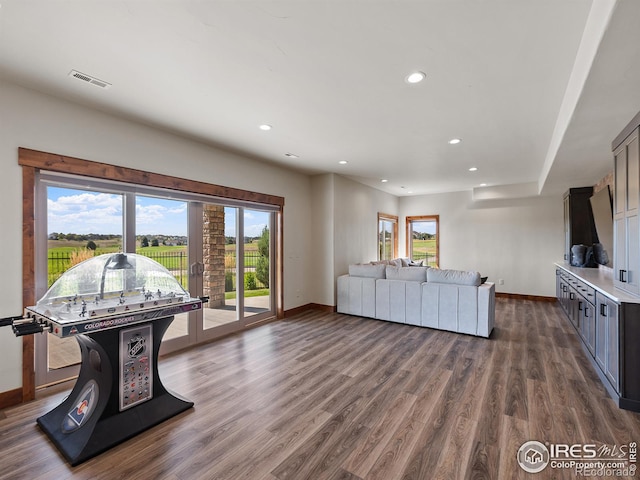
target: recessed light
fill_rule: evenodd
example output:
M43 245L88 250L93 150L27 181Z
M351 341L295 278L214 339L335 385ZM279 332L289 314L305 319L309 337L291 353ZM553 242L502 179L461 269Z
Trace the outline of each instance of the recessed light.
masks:
M462 141L461 140L460 138L453 138L449 140L448 143L452 145L458 144Z
M387 183L388 181L388 179L381 179L381 181L380 179L381 183Z
M272 126L267 124L263 124L259 126L260 129L264 131L268 131L272 129Z
M486 187L487 185L487 183L482 183L481 182L480 187Z
M469 170L470 172L474 172L478 170L478 168L476 167L470 167Z
M420 71L416 72L414 72L408 75L405 79L406 83L414 84L418 83L422 81L426 78L426 74Z
M296 155L291 153L285 153L285 156L291 158L300 158Z
M346 165L348 162L345 160L342 160L338 162L340 165Z

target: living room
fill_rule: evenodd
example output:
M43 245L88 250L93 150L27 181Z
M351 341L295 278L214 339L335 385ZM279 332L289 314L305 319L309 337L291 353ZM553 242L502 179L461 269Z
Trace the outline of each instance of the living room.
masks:
M423 215L439 215L439 265L444 268L478 271L495 283L498 296L521 298L524 303L509 306L527 318L541 309L530 298L549 300L555 298L555 262L562 260L564 242L562 196L566 188L594 185L613 170L611 141L640 108L640 100L632 70L614 80L615 85L603 84L608 69L617 66L611 53L621 40L614 35L629 35L629 19L639 18L635 1L611 2L612 15L599 48L609 54L596 59L582 86L585 94L574 102L573 118L555 148L559 158L590 156L583 169L561 161L547 167L551 174L540 190L538 180L482 187L477 178L470 188L466 165L460 175L460 187L438 192L410 194L385 190L377 177L358 182L355 175L344 175L340 169L309 172L204 139L202 131L189 135L152 124L139 112L126 118L98 101L87 106L78 94L54 95L35 77L28 81L9 67L3 68L0 83L1 126L0 153L4 175L2 220L4 240L0 259L4 267L0 283L5 296L0 318L19 314L23 308L23 169L18 163L18 148L24 148L248 191L284 197L282 225L282 310L285 316L314 308L333 309L336 304L336 277L347 272L349 264L372 261L378 257L377 229L378 213L398 216L398 255L406 253L405 217ZM15 337L9 328L0 329L0 349L4 354L0 369L0 399L10 399L0 406L10 406L24 385L23 340ZM558 441L596 441L579 434ZM12 8L11 2L3 2L0 17ZM553 124L547 128L545 139L552 143ZM517 164L518 158L510 150L503 154ZM628 41L626 55L640 42ZM535 151L543 160L547 151ZM523 152L531 146L522 140ZM525 328L520 317L515 324Z

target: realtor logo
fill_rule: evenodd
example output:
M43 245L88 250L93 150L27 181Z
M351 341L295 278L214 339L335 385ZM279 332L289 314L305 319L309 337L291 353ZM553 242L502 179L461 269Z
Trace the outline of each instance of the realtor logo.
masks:
M538 473L545 469L549 462L550 456L547 447L543 444L537 441L528 441L521 446L517 454L517 460L521 468L528 473Z

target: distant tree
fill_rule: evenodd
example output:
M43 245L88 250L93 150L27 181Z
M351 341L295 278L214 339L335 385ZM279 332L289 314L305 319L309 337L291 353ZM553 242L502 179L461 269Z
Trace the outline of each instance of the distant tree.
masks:
M151 243L152 248L153 247L157 247L159 246L159 242L157 238L154 238Z
M93 240L89 240L86 246L87 249L94 251L97 249L97 245L96 244Z
M264 284L268 289L269 285L269 231L267 227L264 227L258 241L258 251L259 255L256 267L256 276L260 282Z
M142 238L141 242L141 246L142 248L149 247L149 241L147 237L146 236Z

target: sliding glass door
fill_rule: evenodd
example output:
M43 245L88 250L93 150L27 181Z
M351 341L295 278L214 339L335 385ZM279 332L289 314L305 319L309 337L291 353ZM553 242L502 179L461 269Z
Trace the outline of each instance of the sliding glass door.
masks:
M194 235L201 231L202 248L196 253L199 257L195 264L200 265L198 279L198 294L208 297L210 301L204 306L201 328L198 329L199 339L204 340L234 331L256 321L275 315L275 304L271 288L271 260L273 256L270 252L272 243L271 236L274 213L239 207L235 207L216 204L202 204L192 206L200 211L195 217L202 221L202 226L197 226Z
M155 191L146 193L140 186L121 186L91 181L75 182L69 179L46 178L38 183L37 211L47 213L38 224L37 257L38 298L42 297L55 280L70 267L90 257L104 253L128 252L147 256L166 267L192 297L208 297L209 301L198 311L177 315L163 338L161 353L177 350L239 330L250 324L275 316L274 275L274 238L276 211L263 210L238 202L234 205L212 202L207 203L190 195ZM74 338L61 339L52 335L36 336L36 382L38 386L54 383L77 375L80 358L79 348Z

